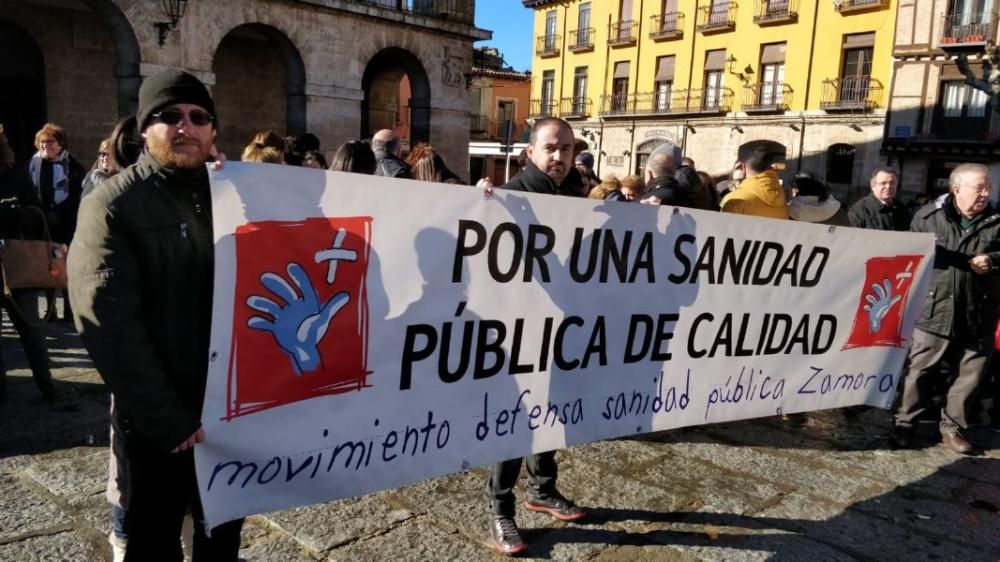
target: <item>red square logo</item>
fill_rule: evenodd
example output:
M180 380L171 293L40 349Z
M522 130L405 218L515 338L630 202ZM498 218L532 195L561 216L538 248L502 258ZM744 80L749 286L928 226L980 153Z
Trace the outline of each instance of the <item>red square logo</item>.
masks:
M292 222L274 221L253 222L235 230L236 278L231 358L228 377L227 419L319 396L358 390L369 386L367 364L368 313L365 279L368 268L372 219L368 217L315 218Z
M903 347L904 343L901 336L901 326L906 303L915 273L923 258L919 255L871 258L866 263L866 279L861 291L851 333L843 349L878 346L891 347Z

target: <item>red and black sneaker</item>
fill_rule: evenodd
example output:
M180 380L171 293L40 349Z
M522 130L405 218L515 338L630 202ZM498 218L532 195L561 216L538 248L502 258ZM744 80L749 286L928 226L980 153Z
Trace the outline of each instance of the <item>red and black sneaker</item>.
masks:
M499 552L509 555L514 555L521 552L528 547L521 536L514 519L510 517L500 515L492 518L490 528L491 534L494 546Z
M525 501L525 506L528 510L538 512L545 512L558 519L566 521L574 521L585 517L586 513L583 509L577 506L571 501L567 499L557 492L552 493L541 497L534 498L530 498Z

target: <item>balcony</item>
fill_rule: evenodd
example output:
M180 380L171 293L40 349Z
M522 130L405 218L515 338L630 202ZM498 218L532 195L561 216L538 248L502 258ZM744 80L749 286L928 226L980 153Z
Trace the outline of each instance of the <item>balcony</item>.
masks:
M823 80L823 93L820 104L820 108L829 112L846 111L865 112L881 106L883 87L879 81L865 76Z
M409 3L404 0L364 0L362 2L384 8L438 19L454 21L470 25L474 24L474 4L466 0L415 0Z
M798 18L797 0L757 0L754 18L754 23L761 25L770 25L795 22Z
M593 50L594 46L595 28L585 28L581 29L573 30L570 33L570 40L568 48L571 52L583 52Z
M566 119L579 119L589 117L592 113L592 103L591 99L581 96L576 97L562 98L559 105L559 116Z
M608 42L609 46L615 47L635 45L637 40L636 33L637 26L635 20L620 20L622 21L613 22L609 24Z
M507 121L494 120L489 115L470 115L470 136L473 141L484 141L503 142L505 139L505 125ZM512 138L514 142L522 142L525 132L529 129L525 119L513 120L514 128L512 132Z
M725 113L730 111L732 105L733 91L727 88L675 90L666 95L659 95L655 92L606 95L602 97L600 114L605 117L615 117L651 115L698 114L703 113Z
M696 25L697 30L703 33L710 33L717 32L730 31L735 30L737 5L735 2L716 2L709 6L704 6L699 9Z
M542 98L544 99L534 99L530 100L529 117L541 117L556 116L556 104L555 100Z
M669 113L669 96L662 97L657 104L656 94L651 92L645 93L621 94L606 95L602 97L601 114L608 116L641 115L647 115Z
M489 134L489 130L492 123L488 115L472 114L470 117L470 138L477 139L486 138Z
M996 12L984 12L980 13L953 14L943 16L942 33L939 44L940 48L949 52L954 51L978 52L983 50L988 42L995 39L997 30L997 20L998 16Z
M881 9L889 6L890 0L834 0L834 8L838 13L845 14Z
M684 14L680 12L670 12L659 15L654 15L651 17L652 21L652 27L649 36L653 41L661 41L681 38L683 35L683 22Z
M555 57L559 55L560 51L561 36L557 34L550 35L537 36L536 49L536 55L543 58Z
M747 113L775 113L787 111L790 106L792 98L792 90L789 85L782 83L765 83L761 84L746 84L743 88L742 110Z

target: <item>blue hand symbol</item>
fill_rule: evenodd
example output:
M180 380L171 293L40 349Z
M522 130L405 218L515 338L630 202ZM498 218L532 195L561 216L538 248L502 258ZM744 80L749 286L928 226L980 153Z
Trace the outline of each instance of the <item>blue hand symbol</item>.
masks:
M886 278L881 285L876 283L871 286L874 293L866 295L865 298L869 304L862 308L868 312L869 320L869 332L873 334L880 330L882 321L894 305L901 299L901 295L893 295L892 283Z
M349 302L351 296L346 292L340 292L321 305L316 292L307 274L298 263L288 263L287 274L301 292L301 298L285 279L274 273L268 272L261 275L260 280L263 285L287 304L283 307L273 300L257 295L250 296L246 302L249 307L270 316L274 320L269 320L261 316L253 316L247 321L250 328L270 332L282 350L289 355L297 375L314 371L319 367L321 359L317 344L324 338L330 322L337 312Z

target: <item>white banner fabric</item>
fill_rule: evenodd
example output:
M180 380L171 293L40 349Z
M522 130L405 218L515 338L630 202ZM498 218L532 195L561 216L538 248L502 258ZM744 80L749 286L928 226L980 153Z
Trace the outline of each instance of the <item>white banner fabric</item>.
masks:
M207 520L213 526L242 516L374 492L507 459L596 440L702 424L864 404L889 407L929 280L934 243L931 235L869 231L672 208L498 191L489 198L479 189L280 166L232 162L211 175L216 252L215 292L209 372L203 416L207 440L195 448L198 479Z

